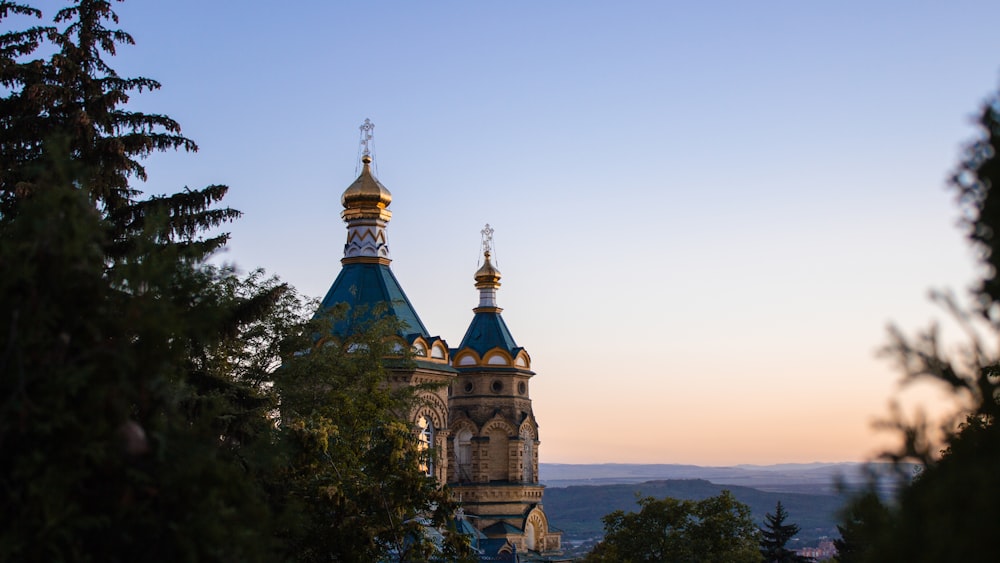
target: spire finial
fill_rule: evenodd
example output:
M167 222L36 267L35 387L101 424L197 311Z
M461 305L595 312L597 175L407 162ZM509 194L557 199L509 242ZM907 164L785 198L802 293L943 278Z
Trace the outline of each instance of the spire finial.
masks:
M373 133L374 125L371 120L366 118L360 128L358 178L342 193L341 202L345 210L340 215L348 225L348 238L342 263L357 262L376 262L383 265L389 265L389 255L386 240L385 227L392 215L388 208L392 200L391 193L378 180L372 170L374 147L373 142Z
M492 253L493 247L493 237L494 229L487 223L481 231L482 241L482 249L484 254L488 255Z
M369 118L366 118L363 123L359 128L360 132L360 144L362 152L362 156L372 157L372 153L373 135L374 125Z
M500 310L496 305L496 292L500 285L501 273L493 264L491 260L491 253L493 249L493 237L494 229L487 223L481 231L481 241L484 263L475 273L476 288L480 290L480 304L474 311L479 311L487 308L496 312Z

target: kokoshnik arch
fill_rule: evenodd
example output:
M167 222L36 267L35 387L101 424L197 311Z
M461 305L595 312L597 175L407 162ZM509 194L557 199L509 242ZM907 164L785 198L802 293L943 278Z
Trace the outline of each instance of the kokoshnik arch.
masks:
M362 173L342 194L342 217L348 226L341 271L320 306L322 311L343 303L353 310L382 310L401 321L401 335L413 350L414 361L405 369L387 364L391 385L437 384L435 391L421 391L419 406L409 415L420 440L440 453L427 472L449 486L480 535L494 542L501 541L524 556L542 558L560 550L561 533L550 528L542 506L543 487L538 480L538 427L530 401L531 360L526 350L517 345L504 321L496 297L502 275L491 262L492 232L488 225L483 232L484 263L475 274L475 286L481 294L471 322L458 348L449 348L445 340L428 332L392 271L386 229L391 217L391 193L372 174L369 147L371 124L362 125ZM345 334L349 328L347 319L333 326L334 333Z

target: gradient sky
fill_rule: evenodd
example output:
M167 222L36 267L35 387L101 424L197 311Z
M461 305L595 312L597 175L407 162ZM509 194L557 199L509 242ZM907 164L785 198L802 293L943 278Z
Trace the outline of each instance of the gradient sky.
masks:
M515 338L533 357L533 394L545 462L773 463L868 459L889 438L870 428L897 391L898 374L877 354L890 321L912 331L943 315L926 298L928 287L951 287L962 293L974 278L973 256L956 225L958 214L945 180L974 131L970 120L998 80L1000 3L993 1L697 1L385 2L373 1L229 2L175 1L123 3L116 9L138 45L121 49L113 65L124 75L145 75L162 81L162 91L133 98L133 108L172 115L201 147L199 154L156 155L149 162L149 194L224 182L232 187L229 204L245 212L224 258L245 270L263 266L309 295L323 296L339 272L345 233L338 196L356 177L358 126L366 117L374 120L377 175L394 195L389 235L394 270L429 330L458 345L478 300L473 284L483 223L494 225L498 264L504 276L498 299Z

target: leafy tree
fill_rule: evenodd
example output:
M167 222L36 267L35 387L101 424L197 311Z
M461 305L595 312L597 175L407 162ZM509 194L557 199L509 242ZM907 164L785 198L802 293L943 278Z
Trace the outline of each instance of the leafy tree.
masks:
M283 531L289 554L302 561L377 561L382 560L423 561L442 554L425 534L428 526L445 529L455 510L447 492L421 468L433 452L420 451L411 426L403 417L415 407L417 388L387 386L386 358L399 354L397 323L390 318L351 324L359 329L343 338L332 337L315 338L315 334L329 334L332 316L321 316L288 349L296 352L288 357L274 378L280 397L282 438L289 446L287 462L279 477L288 487L280 492L281 504L291 507ZM446 543L451 561L468 555L468 546L452 534Z
M970 239L980 253L984 268L984 277L974 293L977 302L973 312L963 309L952 295L938 292L933 296L945 306L970 341L957 355L943 352L936 325L912 339L891 328L888 350L903 371L905 381L928 380L945 385L965 408L961 424L947 423L943 429L945 450L938 452L926 421L907 422L897 415L889 425L903 436L901 447L885 456L895 462L915 461L924 467L919 476L902 486L893 502L882 508L864 506L876 502L865 498L855 502L850 513L865 515L859 520L849 520L842 529L842 544L849 548L842 556L848 561L990 561L995 559L995 522L1000 499L1000 487L995 476L1000 474L1000 426L996 425L1000 407L1000 353L994 345L1000 332L1000 280L998 276L1000 232L1000 201L992 189L1000 180L1000 108L995 97L984 106L980 120L984 134L970 145L951 182L958 192Z
M759 543L761 553L765 561L769 563L799 563L809 561L810 559L799 555L785 546L800 530L798 525L784 523L788 515L780 501L778 501L773 515L769 513L765 514L765 526L760 529L761 535Z
M665 561L688 562L754 562L762 560L757 547L758 531L752 520L749 508L735 499L728 490L719 495L699 501L680 500L671 498L658 499L647 497L639 499L640 511L629 513L614 511L604 517L605 537L588 556L586 562L658 562Z

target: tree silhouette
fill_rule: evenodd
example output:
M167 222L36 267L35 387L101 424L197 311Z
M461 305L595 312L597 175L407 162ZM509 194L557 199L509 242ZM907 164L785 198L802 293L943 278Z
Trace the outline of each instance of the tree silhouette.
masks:
M923 469L913 480L904 480L893 502L882 505L871 493L856 500L847 512L840 545L844 561L991 561L995 559L994 520L1000 501L1000 428L996 422L1000 411L1000 352L995 345L1000 335L1000 237L1000 198L993 188L1000 184L1000 102L994 97L983 106L979 122L984 133L969 145L952 179L964 217L968 237L978 251L985 271L973 294L976 302L969 311L950 293L934 292L934 298L943 305L969 340L956 354L942 348L939 330L936 325L912 338L892 327L887 351L896 361L906 381L929 380L945 386L965 408L953 422L944 423L944 451L932 439L927 423L918 419L915 423L904 421L898 414L888 424L902 435L902 445L884 456L892 462L917 462Z
M132 111L125 107L132 94L160 89L158 81L143 77L120 77L104 58L114 56L119 45L135 43L131 35L117 27L118 19L109 0L79 0L55 12L52 26L36 26L0 34L0 82L6 89L0 101L0 214L8 216L17 210L15 202L37 191L47 165L55 161L49 153L55 149L57 159L67 159L75 165L73 183L85 192L109 223L109 242L104 251L112 264L131 252L134 238L145 230L154 243L174 246L183 259L203 259L226 243L227 233L203 236L206 231L239 217L239 212L229 208L213 208L229 189L221 185L144 198L130 182L147 178L141 159L157 151L178 150L197 151L197 144L180 134L180 125L168 116ZM28 6L0 0L0 21L11 16L42 18L42 12ZM31 58L39 51L50 52L47 58Z

